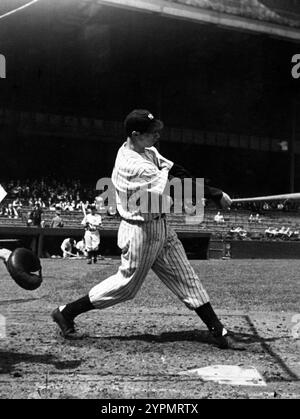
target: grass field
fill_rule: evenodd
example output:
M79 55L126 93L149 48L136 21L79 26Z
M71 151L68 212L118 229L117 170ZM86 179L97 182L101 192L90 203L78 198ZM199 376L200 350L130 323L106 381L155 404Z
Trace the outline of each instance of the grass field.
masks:
M228 328L236 333L237 338L245 343L246 351L242 352L220 350L214 346L204 326L196 315L180 303L153 273L149 275L135 299L106 310L90 312L79 317L77 322L78 328L86 334L85 339L78 341L64 341L57 332L56 326L50 318L50 313L57 305L68 302L84 294L95 284L114 272L118 265L118 261L100 261L97 265L87 266L85 260L49 260L43 259L44 282L38 290L31 292L20 289L8 275L4 266L0 266L1 284L0 312L6 319L6 337L0 338L0 398L7 398L174 398L300 398L300 343L295 334L300 328L293 320L300 311L300 286L299 281L300 261L290 260L228 260L192 261L193 266L201 278L217 311ZM201 381L197 376L181 376L179 372L216 364L221 365L255 366L268 385L264 387L250 387L225 385Z

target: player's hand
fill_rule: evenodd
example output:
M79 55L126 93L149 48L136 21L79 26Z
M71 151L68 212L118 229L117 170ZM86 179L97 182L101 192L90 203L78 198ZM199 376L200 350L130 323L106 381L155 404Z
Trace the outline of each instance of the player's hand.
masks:
M220 201L220 206L221 204L222 209L229 209L232 203L232 201L229 195L224 192L223 193L222 197Z

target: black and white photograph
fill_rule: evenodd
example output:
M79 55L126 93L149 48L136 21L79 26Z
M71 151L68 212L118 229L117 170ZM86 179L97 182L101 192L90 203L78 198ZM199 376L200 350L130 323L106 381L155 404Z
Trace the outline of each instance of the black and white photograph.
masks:
M130 416L176 414L201 415L203 399L300 399L300 2L291 0L0 0L0 399L56 400L61 399L96 400L93 414Z

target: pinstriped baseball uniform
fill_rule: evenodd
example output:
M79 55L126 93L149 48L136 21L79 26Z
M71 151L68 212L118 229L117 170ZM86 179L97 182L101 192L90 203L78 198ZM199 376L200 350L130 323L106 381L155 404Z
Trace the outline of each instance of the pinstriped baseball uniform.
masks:
M85 246L87 251L91 251L98 250L100 242L100 235L99 230L98 230L102 223L102 219L100 215L98 214L87 214L84 218L80 224L89 226L86 229L84 237L85 239Z
M150 212L138 206L134 207L128 204L130 198L143 187L152 195L162 196L168 179L168 173L173 163L161 156L155 147L146 148L142 154L127 148L125 143L119 150L113 171L112 180L116 189L117 207L122 219L118 233L118 246L122 249L121 264L116 274L108 278L91 289L89 293L90 301L96 309L103 309L133 298L137 293L150 269L152 269L156 274L166 285L188 308L195 309L208 302L209 298L198 277L187 259L184 249L174 230L167 223L164 214Z
M187 259L184 249L174 230L168 226L164 213L168 211L168 199L167 195L168 187L167 181L169 176L174 177L178 173L184 174L181 179L189 177L186 170L161 156L153 146L159 138L164 123L156 118L147 110L143 109L135 109L124 119L124 126L128 140L119 150L113 171L112 180L116 190L116 197L117 207L122 219L118 233L118 245L122 250L120 267L116 273L91 289L89 294L65 305L57 307L51 314L52 319L57 323L64 337L72 339L82 338L76 334L74 319L79 315L94 309L103 309L134 297L151 268L157 275L188 308L193 309L208 328L216 344L222 349L234 349L236 345L212 308L208 296L201 283ZM230 197L219 189L208 187L206 191L206 197L210 198L223 207L229 206L231 202Z

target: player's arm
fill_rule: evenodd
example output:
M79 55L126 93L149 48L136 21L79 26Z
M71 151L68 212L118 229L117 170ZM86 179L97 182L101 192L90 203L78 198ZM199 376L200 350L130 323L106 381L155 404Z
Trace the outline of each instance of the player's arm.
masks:
M154 153L157 166L160 170L162 169L166 169L169 171L174 165L174 163L170 160L161 155L155 147L150 147L149 150L150 150Z
M139 177L141 181L141 188L148 192L148 203L151 199L151 203L156 202L154 212L164 212L168 211L171 206L172 202L172 198L170 196L170 189L168 183L168 175L170 167L167 165L160 169L151 163L145 163L143 167L139 174Z
M215 187L210 186L204 183L204 198L213 201L217 205L224 209L230 207L232 201L231 200L228 194L227 194L220 189ZM174 177L182 179L187 178L191 178L195 189L196 185L196 180L191 173L182 166L174 163L172 167L169 172L169 178L174 178Z
M66 250L64 242L63 242L60 248L61 248L61 249L63 253L68 251Z
M168 180L170 167L167 165L160 169L155 166L154 164L146 162L140 170L139 173L139 177L141 181L141 187L146 189L151 193L156 193L162 195L165 193Z
M86 215L81 222L81 226L82 225L87 228L89 225Z
M70 256L77 256L68 250L66 248L64 243L62 243L61 248L61 249L63 252L64 253Z

